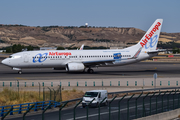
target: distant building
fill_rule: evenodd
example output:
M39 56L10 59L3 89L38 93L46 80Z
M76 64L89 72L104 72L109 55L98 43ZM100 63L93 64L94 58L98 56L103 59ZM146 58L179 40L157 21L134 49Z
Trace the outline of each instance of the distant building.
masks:
M58 48L56 47L41 47L40 50L56 50Z

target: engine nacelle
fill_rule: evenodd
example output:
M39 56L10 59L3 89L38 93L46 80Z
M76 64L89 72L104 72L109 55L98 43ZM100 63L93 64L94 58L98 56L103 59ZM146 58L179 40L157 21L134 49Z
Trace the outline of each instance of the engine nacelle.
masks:
M83 71L85 67L83 63L68 63L66 67L66 71L70 71L68 72L75 71Z

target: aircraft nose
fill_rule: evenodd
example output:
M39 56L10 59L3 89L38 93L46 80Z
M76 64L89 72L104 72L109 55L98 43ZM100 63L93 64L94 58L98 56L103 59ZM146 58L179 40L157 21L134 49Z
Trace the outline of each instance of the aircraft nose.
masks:
M2 64L7 65L8 64L8 60L6 59L5 59L1 61Z

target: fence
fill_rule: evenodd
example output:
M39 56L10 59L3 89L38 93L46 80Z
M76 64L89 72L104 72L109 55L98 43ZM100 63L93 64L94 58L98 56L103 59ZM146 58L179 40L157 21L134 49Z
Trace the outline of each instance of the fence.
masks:
M145 87L148 86L148 87L152 87L156 86L158 87L167 86L171 86L175 87L176 85L178 88L179 84L179 81L175 80L176 81L156 81L156 84L153 80L151 81L133 81L122 81L118 80L114 81L105 81L101 80L103 81L71 81L55 82L23 82L18 81L10 82L1 82L0 85L2 88L5 87L13 88L14 87L24 87L29 89L35 87L57 87L57 85L64 86L71 86L75 87L84 86L84 87L91 86L123 86Z
M98 109L90 108L88 106L83 110L81 109L84 109L80 107L76 107L82 102L82 98L75 99L61 102L61 106L57 112L56 120L59 116L59 120L68 119L74 119L74 120L79 118L84 119L99 119L97 120L103 119L103 120L107 119L111 120L112 119L125 120L134 119L151 115L180 108L180 92L179 87L169 87L167 88L146 89L128 91L114 92L108 93L109 100L108 98L109 103L107 107L102 107L101 109L101 104L98 105ZM71 112L74 114L69 114L65 116L66 112L63 112L63 108L70 103L75 106L72 109L68 110L68 113ZM93 101L89 101L88 105L89 105L94 101L92 100ZM50 114L47 116L52 117ZM42 109L42 105L41 107L38 109ZM43 116L42 119L44 119ZM103 99L101 102L102 103Z
M80 101L75 105L74 109L73 116L71 116L71 120L72 118L75 120L77 115L78 116L83 114L83 117L77 117L77 118L86 119L90 118L93 119L99 119L97 120L104 119L102 120L107 119L111 120L112 119L125 120L134 119L163 112L173 110L179 108L180 108L180 94L179 87L175 87L177 88L170 88L152 89L148 89L131 91L115 92L109 93L109 97L112 96L109 100L109 102L108 109L104 110L103 108L103 113L100 112L100 108L101 104L99 104L98 109L99 110L93 109L91 109L91 113L90 113L89 114L89 109L88 105L86 109L83 113L82 109L78 115L76 108L83 101L80 99L75 99ZM65 101L61 103L65 105L64 106L71 101ZM89 106L93 101L93 100L89 102ZM96 111L96 114L94 113L93 114L92 113ZM111 103L116 102L113 104ZM62 116L63 115L59 116L62 117ZM101 102L102 103L103 99ZM66 119L68 118L63 118Z

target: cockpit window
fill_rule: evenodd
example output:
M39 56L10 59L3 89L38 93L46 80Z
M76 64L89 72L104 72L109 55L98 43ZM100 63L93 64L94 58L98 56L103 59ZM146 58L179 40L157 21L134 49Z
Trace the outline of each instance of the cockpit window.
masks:
M20 58L22 56L9 56L9 58Z
M22 56L14 56L14 58L20 58Z

